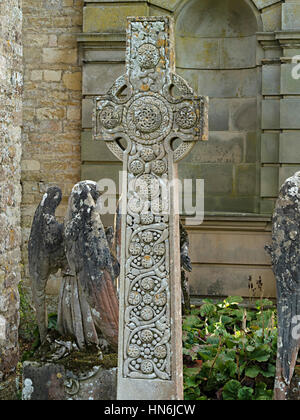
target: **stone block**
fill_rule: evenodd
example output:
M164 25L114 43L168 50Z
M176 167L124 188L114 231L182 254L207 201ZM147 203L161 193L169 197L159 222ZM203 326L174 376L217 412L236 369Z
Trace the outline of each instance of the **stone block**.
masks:
M265 32L272 32L281 30L282 20L282 13L281 4L278 4L277 6L263 10L261 16L263 23L263 27Z
M91 180L97 182L103 179L107 179L113 181L117 187L117 191L119 187L119 175L122 170L122 163L118 164L113 164L115 165L107 164L82 164L81 169L81 180Z
M300 132L293 132L286 133L280 133L279 152L279 163L300 163Z
M261 200L260 207L260 213L263 214L273 214L274 209L275 207L276 201L275 197L274 199L270 198L264 198Z
M62 72L59 70L44 70L44 80L50 82L59 82L61 80L61 76Z
M176 48L177 66L181 68L209 69L216 69L220 68L220 57L219 40L206 38L205 39L199 38L194 38L187 36L177 36L176 44Z
M271 166L266 166L261 168L261 197L277 197L278 193L278 183L279 171L279 167Z
M209 142L198 142L195 146L193 150L181 163L182 165L186 162L197 164L198 163L240 163L243 161L244 151L244 135L240 133L224 131L213 131L209 133Z
M249 131L254 132L257 128L258 115L257 106L257 99L238 99L240 100L233 99L230 104L230 130L235 131Z
M78 91L81 91L82 84L81 83L82 79L82 75L81 72L73 72L71 73L64 73L63 77L62 79L64 84L67 89Z
M300 29L300 6L299 2L295 1L294 2L285 4L282 5L282 30L295 30Z
M270 6L274 4L279 3L282 1L280 0L253 0L258 9L262 9L266 7Z
M92 128L92 116L94 103L93 99L86 98L82 100L82 128Z
M236 176L235 181L236 187L236 191L238 195L249 196L256 194L257 186L257 169L256 165L252 164L243 164L237 166Z
M77 64L77 48L75 49L63 48L43 48L42 57L42 59L43 63L59 65L57 64Z
M179 177L181 180L186 179L194 179L192 180L200 179L204 179L205 197L208 195L221 194L219 195L231 194L233 186L233 168L232 164L194 164L186 163L179 165L178 169L179 173Z
M263 100L262 103L262 129L280 129L280 100L274 99L270 99L272 100Z
M83 10L83 32L98 32L102 33L113 32L125 32L128 16L147 16L148 11L146 2L139 4L124 4L114 2L114 3L103 5L87 5Z
M299 119L300 111L300 99L292 98L288 98L290 99L282 99L280 102L280 128L283 129L300 129L300 117Z
M28 160L24 159L23 161L22 159L21 165L22 171L39 171L40 169L40 162L35 160Z
M268 232L250 232L246 230L237 232L230 230L226 231L221 229L215 230L205 230L205 224L199 231L189 231L190 251L190 257L193 263L200 264L202 263L209 264L256 265L270 265L270 258L268 254L264 252L264 247L270 236ZM205 243L205 247L200 245Z
M263 133L261 136L261 162L264 163L278 163L279 161L279 133Z
M279 172L279 188L281 188L281 187L286 180L288 178L295 174L296 172L300 171L300 164L298 165L290 165L286 166L284 165L280 167Z
M281 70L280 65L266 65L262 67L262 94L265 95L279 95L280 93L280 74Z
M256 36L249 36L251 37L229 38L225 38L221 40L220 55L220 68L225 69L243 68L252 67L256 66Z
M272 298L276 298L276 285L273 273L271 267L265 266L260 267L253 265L249 266L227 265L215 265L203 263L199 265L193 265L193 270L189 277L190 294L196 296L218 296L223 297L239 295L249 299L249 290L248 285L250 276L254 284L261 278L263 282L264 291L264 295ZM258 289L254 295L254 296L258 298L260 297L261 293ZM263 248L261 252L265 252Z
M198 92L211 98L228 98L251 97L256 97L258 89L257 74L257 69L222 70L185 70L179 69L178 73L191 83L197 88Z
M112 154L105 143L100 141L94 141L92 137L92 131L83 131L81 138L81 159L84 163L85 161L90 162L96 161L97 162L119 162L116 157Z
M250 132L246 134L245 157L245 162L248 163L256 163L258 159L258 152L257 148L258 142L258 136L257 132Z
M297 61L298 62L293 64L291 63L282 64L281 69L281 94L286 95L294 95L299 94L300 96L300 81L299 62Z
M240 98L249 96L254 98L257 94L258 87L257 76L257 69L241 69L239 70L191 70L184 73L184 77L188 80L190 79L189 75L195 73L195 78L198 88L198 92L211 98Z
M214 131L227 131L229 128L229 112L230 100L225 100L227 99L222 100L212 99L209 105L209 132Z
M110 64L102 63L96 64L85 64L83 67L83 82L82 91L83 95L97 95L104 94L113 84L117 77L121 76L124 72L124 65L116 63L108 63Z
M30 79L33 81L38 81L42 80L43 72L42 70L32 70L31 72Z
M24 362L23 367L23 379L22 400L30 400L35 401L42 400L46 401L53 400L116 400L116 384L117 368L105 369L98 366L91 368L87 368L80 374L65 369L63 365L51 363Z

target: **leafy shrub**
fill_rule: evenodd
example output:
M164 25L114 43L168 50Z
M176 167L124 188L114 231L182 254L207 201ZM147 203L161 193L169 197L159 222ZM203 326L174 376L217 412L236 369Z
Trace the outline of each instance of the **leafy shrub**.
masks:
M247 310L241 306L243 299L239 297L229 297L222 302L216 303L208 299L204 300L201 308L194 308L189 316L184 317L183 324L184 383L185 399L190 400L212 399L235 400L265 400L272 399L274 382L277 347L276 313L272 302L266 299L257 300L255 309Z

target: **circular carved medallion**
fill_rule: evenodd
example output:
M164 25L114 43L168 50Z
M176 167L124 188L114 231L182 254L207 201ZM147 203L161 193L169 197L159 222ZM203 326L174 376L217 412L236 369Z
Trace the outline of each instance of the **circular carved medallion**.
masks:
M125 113L124 119L127 133L129 137L133 139L137 142L146 145L152 145L164 139L170 132L172 125L172 110L169 104L158 94L138 94L131 100Z
M189 129L195 126L197 119L196 113L195 112L193 108L188 106L185 106L178 111L175 118L177 125L183 129Z
M141 45L138 49L138 62L142 69L150 69L155 67L158 63L160 58L160 54L158 49L154 44L148 43L146 43Z
M111 129L115 128L120 124L120 120L118 112L117 112L113 106L109 105L108 105L104 107L100 113L99 118L100 123L103 127L107 129Z
M141 339L144 343L151 343L153 339L153 334L151 330L147 329L146 329L142 331L140 335Z
M136 127L140 132L145 133L150 133L156 130L160 127L162 119L161 113L158 107L152 104L147 104L134 112L134 120Z
M146 291L150 291L153 290L154 286L154 280L151 278L149 278L147 277L142 279L140 285L141 283L141 287Z

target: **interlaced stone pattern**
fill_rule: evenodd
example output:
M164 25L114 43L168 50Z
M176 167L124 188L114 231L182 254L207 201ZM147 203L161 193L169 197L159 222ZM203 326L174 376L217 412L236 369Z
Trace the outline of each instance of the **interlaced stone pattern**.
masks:
M106 96L96 98L93 118L94 139L106 142L108 147L118 158L123 160L125 176L123 184L122 241L120 291L119 372L119 383L127 379L151 381L160 380L170 382L169 392L176 398L182 398L181 326L180 321L181 305L178 218L176 211L176 190L165 188L176 176L174 163L185 156L192 148L197 140L207 140L207 98L195 96L186 82L174 72L173 21L167 17L142 18L128 19L126 74L117 80ZM136 398L129 390L140 387L140 381L127 387L126 398ZM176 137L182 141L176 150L172 150L171 143ZM123 149L118 141L121 137L127 141L127 149ZM152 393L145 398L160 398ZM173 95L174 86L178 94Z

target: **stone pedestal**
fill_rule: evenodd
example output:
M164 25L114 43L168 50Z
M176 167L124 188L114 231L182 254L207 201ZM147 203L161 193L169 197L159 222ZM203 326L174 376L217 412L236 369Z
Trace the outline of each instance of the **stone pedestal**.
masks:
M117 368L106 369L102 367L98 366L93 367L79 373L66 369L63 365L52 363L24 362L23 377L22 400L116 400L116 388Z

